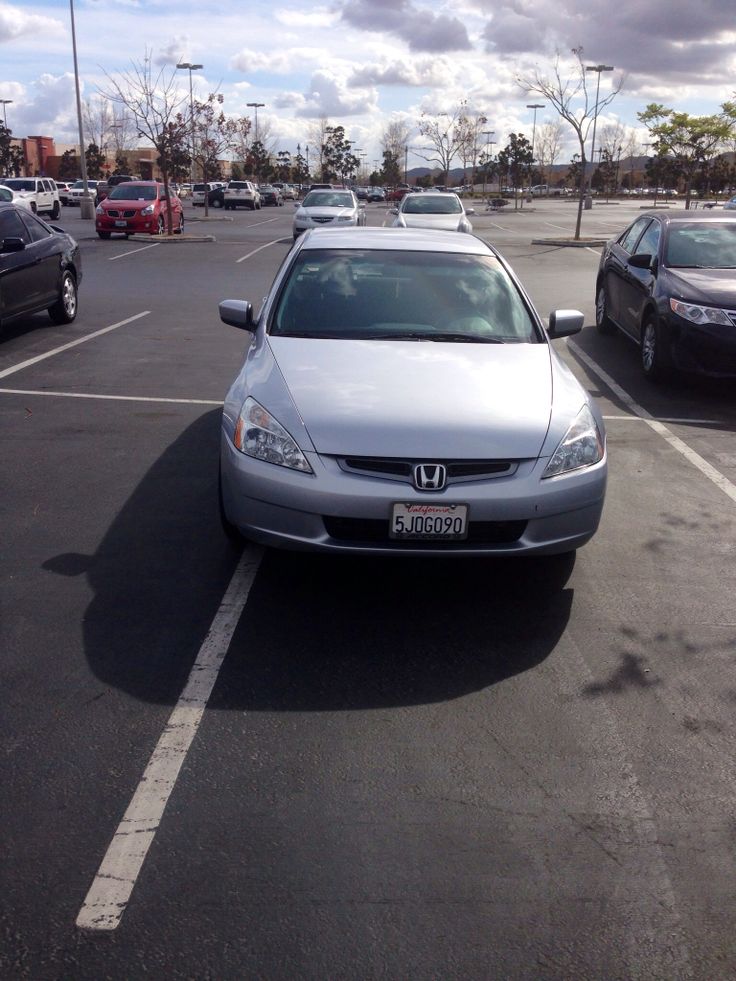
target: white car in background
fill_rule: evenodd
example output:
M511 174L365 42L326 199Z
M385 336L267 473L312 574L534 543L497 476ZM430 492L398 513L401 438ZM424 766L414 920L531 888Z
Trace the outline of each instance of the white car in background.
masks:
M473 227L467 216L475 214L474 209L466 210L457 194L450 192L428 192L420 194L412 193L405 195L398 207L390 209L390 214L397 216L391 226L395 228L411 228L432 229L470 233Z
M27 197L0 183L0 203L11 203L25 208L32 212L31 200Z
M72 185L67 194L67 203L70 205L80 205L84 192L84 180L78 180ZM102 182L98 180L94 180L87 179L87 185L89 194L92 199L96 201L96 196L97 185Z
M35 213L49 215L53 220L57 220L61 213L61 206L59 192L54 181L48 178L36 177L28 178L3 178L3 184L27 202L31 210ZM16 199L15 204L23 203Z
M293 236L295 241L305 231L315 227L348 228L366 225L365 211L352 191L336 189L316 189L310 191L298 206L293 223Z

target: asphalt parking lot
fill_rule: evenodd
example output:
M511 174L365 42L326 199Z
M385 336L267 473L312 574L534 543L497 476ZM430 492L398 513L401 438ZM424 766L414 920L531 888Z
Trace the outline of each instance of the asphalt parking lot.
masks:
M594 327L594 282L600 249L532 245L532 240L571 232L575 206L551 199L514 212L478 212L474 232L501 248L543 314L564 306L583 310L587 327L557 349L601 405L607 424L611 476L601 531L573 560L461 561L337 559L230 547L219 528L216 499L219 410L248 338L218 321L217 302L227 297L261 300L291 245L292 206L202 218L186 205L187 231L213 235L214 241L102 240L68 207L59 223L81 241L84 269L78 320L62 328L41 315L14 323L0 336L2 746L1 977L35 979L400 979L732 978L736 973L733 921L736 842L733 716L736 708L736 391L733 384L682 380L654 388L640 376L637 349L621 337L599 336ZM639 213L638 205L599 205L584 215L584 234L609 237ZM386 221L386 206L367 206L369 225Z

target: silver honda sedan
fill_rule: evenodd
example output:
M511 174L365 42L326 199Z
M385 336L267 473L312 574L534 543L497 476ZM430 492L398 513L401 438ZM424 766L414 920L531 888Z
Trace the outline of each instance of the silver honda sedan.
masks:
M224 531L267 545L324 552L456 556L570 552L588 541L597 529L604 501L607 467L604 425L597 406L556 353L549 339L579 332L584 316L568 309L552 312L546 329L511 269L493 248L472 235L409 229L316 229L301 237L283 264L256 321L249 301L225 300L219 306L222 320L253 333L246 359L225 400L221 429L220 502Z
M390 214L396 216L392 223L393 228L421 228L463 232L472 233L472 225L468 217L475 214L474 208L466 210L457 194L448 192L429 192L420 194L414 193L405 195L398 207L390 209Z
M306 230L327 225L338 228L347 228L365 225L366 219L364 209L352 191L339 189L316 189L309 192L302 202L298 204L293 223L293 236L295 240Z

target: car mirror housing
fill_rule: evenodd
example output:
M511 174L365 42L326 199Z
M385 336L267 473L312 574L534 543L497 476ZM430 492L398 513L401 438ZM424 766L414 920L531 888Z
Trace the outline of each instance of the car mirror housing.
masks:
M26 249L25 242L20 237L8 237L3 240L1 251L4 253L9 253L22 251Z
M220 318L224 323L234 327L248 331L252 333L255 329L255 324L252 305L249 301L229 299L220 302L218 307Z
M648 269L652 267L654 257L648 253L636 253L629 258L628 263L635 268Z
M474 208L469 208L471 209L466 209L465 214L468 215L475 215L475 213L476 213Z
M582 313L576 310L566 309L561 309L550 312L548 322L548 334L550 338L558 338L572 335L581 331L584 324L584 317Z

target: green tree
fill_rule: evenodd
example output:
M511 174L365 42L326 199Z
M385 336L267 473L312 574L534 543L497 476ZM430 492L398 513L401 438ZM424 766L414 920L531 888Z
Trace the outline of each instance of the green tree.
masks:
M244 179L244 176L242 168L240 164L234 161L231 166L231 179L233 180L240 181Z
M91 179L101 179L103 175L103 170L106 160L96 143L90 143L85 151L85 159L87 172L87 176Z
M647 128L654 142L654 149L657 154L671 154L680 166L685 185L685 207L689 208L693 181L734 135L736 123L736 111L732 103L723 103L721 113L708 116L694 116L668 108L660 104L649 104L643 112L637 114L638 118Z
M292 171L292 179L298 183L305 183L308 181L309 175L304 156L299 152L293 160Z
M128 175L130 166L128 159L122 150L119 150L115 157L115 167L113 173L115 175Z
M360 165L360 159L351 152L351 143L346 139L344 126L326 126L327 139L322 147L322 180L327 181L338 179L344 180L353 176Z
M73 150L66 150L62 155L59 165L59 179L66 180L78 177L80 172L79 155Z
M574 154L569 164L568 170L567 181L575 188L580 188L583 177L583 167L580 155L578 154Z
M260 141L254 141L250 146L245 162L246 169L248 173L255 177L256 181L268 179L272 170L268 153L263 145Z
M383 164L380 172L381 178L381 182L386 185L393 186L401 182L402 176L400 160L393 151L388 149L383 151Z
M12 136L12 131L1 124L0 125L0 171L4 174L10 170L10 156Z
M284 182L289 182L291 179L292 166L291 159L291 155L288 151L282 150L277 153L276 170L276 175L278 180Z
M512 185L515 189L523 186L524 176L533 161L531 144L522 133L517 134L511 133L507 144L498 154L498 162L502 172L506 172L510 178ZM515 192L515 207L518 207L518 199Z

